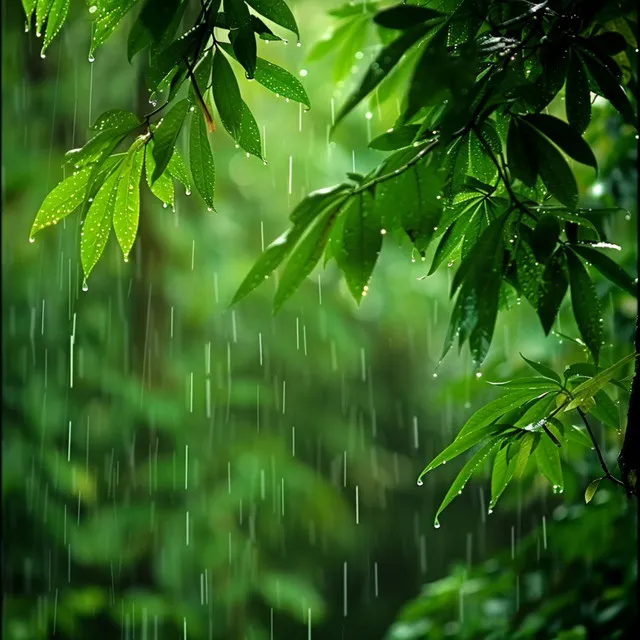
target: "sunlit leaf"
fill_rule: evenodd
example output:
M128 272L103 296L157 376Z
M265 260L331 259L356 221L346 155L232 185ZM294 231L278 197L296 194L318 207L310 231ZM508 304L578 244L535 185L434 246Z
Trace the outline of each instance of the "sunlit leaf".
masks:
M576 244L572 245L572 249L599 271L599 272L613 283L631 295L637 298L638 285L636 281L616 262L612 260L603 253L589 246Z
M546 378L558 383L561 387L562 383L561 378L555 371L544 364L527 359L524 355L520 354L527 364L539 373Z
M597 491L600 483L604 477L602 477L594 480L590 483L585 491L584 498L587 505L591 501Z
M70 4L70 0L53 0L47 19L46 29L43 41L42 51L44 51L49 45L55 36L58 34L64 23L68 14Z
M86 187L92 172L92 167L85 167L70 176L57 185L46 197L37 214L30 231L30 238L47 226L55 224L61 219L72 213L84 200Z

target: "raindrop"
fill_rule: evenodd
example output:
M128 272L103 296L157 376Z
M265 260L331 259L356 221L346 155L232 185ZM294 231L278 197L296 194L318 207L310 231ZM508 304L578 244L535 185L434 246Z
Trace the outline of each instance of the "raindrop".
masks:
M97 5L93 5L88 9L90 14L92 14L96 12L98 8Z
M45 59L46 57L46 55L44 49L43 49L40 54L41 59Z
M387 233L386 229L381 229L380 231L381 235L385 235Z
M435 520L434 524L434 528L438 529L439 527L440 529L440 524L438 520Z
M299 74L302 77L306 77L308 75L308 71L305 69L300 69Z
M84 292L88 291L88 286L86 278L83 280L82 289Z
M301 42L297 42L296 46L299 47L301 47Z
M365 117L367 120L371 120L373 117L373 116L372 112L368 111L365 113Z
M482 377L482 373L478 371L479 372L476 372L475 376L477 377L475 378L479 378Z
M29 243L34 243L35 241L36 240L32 237L29 237Z
M422 479L420 478L418 478L417 482L417 486L423 486L423 484L424 484Z
M191 194L191 190L187 188L185 191L185 195L188 196L192 195Z
M164 204L163 202L163 208L165 208L165 210L168 206L169 205L165 202Z
M89 62L92 63L95 61L95 57L91 54L89 54L88 59ZM155 103L151 103L153 104L154 107L155 105Z

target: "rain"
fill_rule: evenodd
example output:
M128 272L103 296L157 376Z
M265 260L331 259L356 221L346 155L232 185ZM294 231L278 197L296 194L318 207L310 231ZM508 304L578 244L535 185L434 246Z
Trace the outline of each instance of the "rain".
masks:
M275 315L271 306L283 272L278 269L235 306L229 303L257 257L290 227L289 214L306 194L346 180L345 174L372 171L387 155L368 143L392 128L401 107L397 91L383 86L333 130L341 106L381 49L373 29L343 45L343 62L308 55L337 22L317 1L291 2L302 33L301 43L260 41L258 54L298 75L310 97L312 109L241 78L240 88L259 125L262 161L234 143L219 121L210 137L216 170L215 211L191 188L174 179L175 201L160 202L141 179L139 226L130 252L124 257L113 232L88 279L84 275L80 246L83 230L79 212L65 216L74 199L52 202L53 213L29 231L43 199L72 170L63 154L86 143L97 115L115 107L145 115L154 106L144 83L142 60L126 61L127 29L120 29L94 52L87 15L71 19L44 52L33 28L25 32L21 3L3 3L2 273L3 277L3 515L6 556L3 577L3 633L9 639L96 638L210 640L485 638L509 628L510 621L528 620L532 637L589 638L571 605L561 614L538 614L547 585L559 584L577 600L573 576L604 586L614 572L623 597L605 592L615 624L632 616L627 602L635 578L617 566L632 561L634 515L611 484L601 487L586 506L583 489L600 473L597 457L575 442L561 450L564 485L552 486L529 464L493 506L491 468L482 461L442 514L436 511L470 453L421 475L476 410L499 395L488 383L531 375L519 353L558 369L585 356L573 321L565 312L546 339L534 309L517 299L500 313L488 358L476 371L468 347L442 355L451 308L452 267L426 276L435 247L422 254L405 238L381 228L382 252L358 306L335 262L323 259ZM610 237L626 251L637 224L633 133L624 129L612 143L620 164L579 178L588 206L621 207L634 213L612 216ZM607 344L632 334L637 300L597 286L607 305ZM594 418L595 432L613 469L622 436ZM623 540L610 565L606 555L614 546L600 516ZM605 130L612 115L601 106L593 124ZM622 417L627 395L614 389L614 408ZM79 199L89 171L74 172ZM104 1L81 9L100 16ZM176 146L188 158L187 135Z

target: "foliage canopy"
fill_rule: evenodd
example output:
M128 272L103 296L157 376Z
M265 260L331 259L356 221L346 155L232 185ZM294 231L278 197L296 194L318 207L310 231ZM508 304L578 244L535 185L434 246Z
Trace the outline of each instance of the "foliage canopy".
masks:
M487 358L499 310L524 297L535 309L547 336L554 328L562 301L569 295L581 342L588 350L592 362L571 364L561 375L541 363L527 361L539 376L503 383L506 393L471 416L452 444L427 466L423 473L480 444L451 487L437 514L460 492L473 472L493 454L492 507L512 477L520 475L531 456L557 491L564 485L558 448L571 437L597 446L586 417L590 412L617 428L606 385L626 386L620 378L634 354L601 368L604 312L593 281L601 276L636 297L638 283L609 255L620 248L608 236L604 220L615 211L582 208L573 163L598 171L595 155L583 135L591 119L592 96L610 102L626 125L636 126L636 105L632 95L637 87L635 10L631 2L610 3L603 0L546 0L536 4L495 0L421 0L410 4L350 3L331 12L340 22L332 38L318 44L311 56L317 59L339 48L359 29L374 24L383 44L357 87L336 115L334 128L368 97L391 87L399 99L399 116L388 132L371 141L370 147L390 152L368 175L349 174L347 182L309 194L290 212L290 228L266 248L240 286L233 301L240 301L282 265L273 307L278 311L322 259L337 263L357 303L365 296L385 238L409 238L415 252L424 261L432 243L430 274L445 265L457 267L451 283L452 311L442 359L457 340L459 348L468 343L476 369ZM259 127L241 94L241 80L254 80L276 95L311 106L303 85L291 73L259 56L257 42L280 41L287 30L298 37L298 24L284 0L207 0L193 5L184 0L88 0L88 13L93 22L90 58L134 7L138 13L129 35L127 56L148 55L147 84L153 109L143 116L116 109L102 114L93 125L94 135L83 147L67 153L67 177L46 197L34 221L31 236L80 208L84 220L80 251L86 279L95 267L113 229L126 261L137 236L140 206L139 193L143 173L153 194L167 205L174 203L174 180L197 190L209 209L214 210L215 162L208 139L218 122L247 154L263 158ZM63 25L70 0L44 3L22 0L28 19L44 36L43 51ZM604 476L634 492L638 464L628 448L621 460L622 482L613 477L602 460ZM581 415L586 431L578 432L562 417L573 409ZM175 145L180 135L188 135L188 159L183 159ZM401 92L391 81L402 71L410 78ZM587 500L597 487L589 485Z

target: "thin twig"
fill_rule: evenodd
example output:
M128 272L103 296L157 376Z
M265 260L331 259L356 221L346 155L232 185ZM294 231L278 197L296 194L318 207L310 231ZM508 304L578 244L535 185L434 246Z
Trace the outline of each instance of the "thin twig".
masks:
M585 413L578 407L577 410L583 421L598 456L602 468L605 474L605 477L620 486L625 487L624 483L613 476L609 470L595 437L587 420Z

